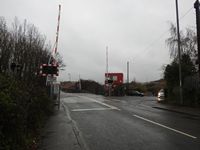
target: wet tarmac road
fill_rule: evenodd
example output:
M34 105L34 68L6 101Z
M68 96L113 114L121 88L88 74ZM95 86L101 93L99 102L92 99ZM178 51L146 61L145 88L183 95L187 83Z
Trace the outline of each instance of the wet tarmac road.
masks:
M200 118L185 114L181 114L155 108L157 104L155 98L156 97L111 97L111 98L89 94L76 94L62 93L61 96L62 97L61 102L64 107L68 110L69 116L73 121L78 131L77 137L79 135L83 144L83 148L89 150L200 150Z

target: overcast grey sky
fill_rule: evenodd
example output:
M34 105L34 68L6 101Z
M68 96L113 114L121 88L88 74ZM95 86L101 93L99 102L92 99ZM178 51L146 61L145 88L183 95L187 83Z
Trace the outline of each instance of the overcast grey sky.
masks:
M130 80L136 79L136 81L144 82L158 79L162 77L162 66L170 62L169 51L165 43L165 39L170 35L165 31L168 31L170 21L175 23L176 18L175 11L175 0L0 0L0 16L4 16L9 26L16 16L21 22L25 19L39 28L39 31L47 37L48 41L53 45L55 41L56 29L57 24L58 6L60 4L62 5L61 16L60 33L58 51L61 54L66 65L65 71L60 71L59 81L69 80L69 74L71 74L71 80L77 80L80 74L81 78L94 80L103 83L104 79L104 75L106 68L106 46L108 46L109 60L109 72L123 72L126 78L126 65L127 61L130 61ZM196 0L179 0L179 9L180 17L188 12L186 16L182 18L180 23L181 29L188 27L195 27L195 11L193 8L193 4Z

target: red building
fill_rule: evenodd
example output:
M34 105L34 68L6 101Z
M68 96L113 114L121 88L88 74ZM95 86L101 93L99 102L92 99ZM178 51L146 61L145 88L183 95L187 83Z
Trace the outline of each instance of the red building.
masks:
M123 73L105 73L105 95L111 95L120 96L124 95L123 79Z
M123 84L123 73L105 73L105 80L106 78L105 83L106 85L108 81L108 83L111 82L113 83L111 84L117 84L115 85Z

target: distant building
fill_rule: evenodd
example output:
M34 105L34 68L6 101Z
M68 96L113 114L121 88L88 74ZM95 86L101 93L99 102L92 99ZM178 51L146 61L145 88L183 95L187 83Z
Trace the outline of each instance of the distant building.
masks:
M105 81L104 90L105 96L123 96L124 94L123 76L123 73L105 73Z

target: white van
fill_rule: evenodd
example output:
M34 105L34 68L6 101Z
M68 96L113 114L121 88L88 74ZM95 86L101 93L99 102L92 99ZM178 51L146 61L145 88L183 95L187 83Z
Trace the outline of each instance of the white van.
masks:
M157 97L157 101L160 102L160 101L164 101L165 95L164 93L164 89L161 89L158 93Z

